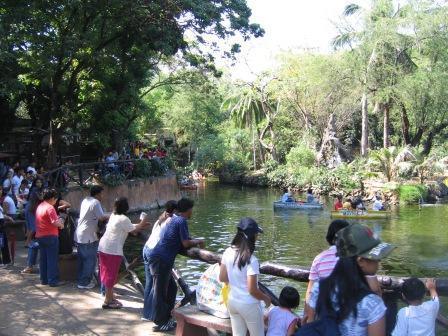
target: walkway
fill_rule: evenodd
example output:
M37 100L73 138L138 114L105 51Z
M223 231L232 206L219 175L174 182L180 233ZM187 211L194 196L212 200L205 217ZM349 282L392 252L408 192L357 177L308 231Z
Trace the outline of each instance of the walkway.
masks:
M41 336L54 335L62 336L77 335L87 336L106 335L173 335L152 332L152 323L141 321L140 317L142 305L142 297L129 284L124 281L117 287L117 293L124 306L122 310L101 310L102 298L98 291L98 287L90 291L82 291L76 288L75 283L68 283L62 287L56 288L40 285L39 275L21 275L20 270L24 268L26 250L20 244L18 248L15 266L0 270L0 336L10 336L37 335Z

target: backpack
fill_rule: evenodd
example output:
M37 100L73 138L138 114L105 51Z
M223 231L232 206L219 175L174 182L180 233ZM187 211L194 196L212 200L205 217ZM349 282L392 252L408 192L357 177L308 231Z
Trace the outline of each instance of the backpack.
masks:
M325 308L322 313L322 317L315 321L306 324L301 327L293 336L340 336L339 326L337 320L337 313L333 311L330 313L328 313ZM370 290L361 290L358 302L359 302L366 296L372 293Z

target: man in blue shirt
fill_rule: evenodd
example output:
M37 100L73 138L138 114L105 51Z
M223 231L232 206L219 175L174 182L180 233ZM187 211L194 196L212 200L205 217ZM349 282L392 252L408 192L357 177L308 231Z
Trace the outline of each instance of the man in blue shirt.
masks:
M152 314L151 318L156 325L153 330L164 332L174 330L176 326L175 322L171 318L171 312L175 304L177 289L176 283L172 277L171 273L177 254L183 250L193 247L204 247L204 240L200 239L191 239L189 235L187 219L191 219L194 202L188 199L183 198L178 201L177 208L178 214L174 215L172 219L161 234L161 238L151 253L148 262L153 281L150 297L152 297Z

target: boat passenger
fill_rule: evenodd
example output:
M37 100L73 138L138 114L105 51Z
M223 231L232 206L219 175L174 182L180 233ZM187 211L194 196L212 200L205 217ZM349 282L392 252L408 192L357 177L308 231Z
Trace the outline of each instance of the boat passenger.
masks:
M312 188L310 188L307 190L306 197L306 202L309 203L315 203L316 201L315 197L314 197Z
M334 210L337 211L342 209L343 208L342 197L343 196L339 195L338 194L337 199L334 205Z
M336 233L340 230L350 225L346 220L337 219L332 221L329 226L327 232L326 236L326 240L330 246L330 247L316 256L313 261L310 270L308 286L306 292L304 316L303 321L306 322L310 313L309 306L307 305L313 284L329 276L333 270L339 258L338 259L335 243Z
M284 188L284 193L281 199L282 202L295 202L295 200L292 196L292 195L287 188Z
M255 245L258 234L263 232L254 219L247 217L241 219L237 227L237 232L232 241L231 246L226 249L222 257L219 280L230 285L231 288L228 300L228 309L230 317L233 335L236 336L246 336L247 330L251 336L264 336L263 311L259 301L264 301L267 307L271 304L271 299L258 288L258 274L260 274L258 259L254 256Z
M152 315L152 301L151 292L153 280L150 270L149 263L149 258L152 251L159 241L162 233L165 228L171 220L177 207L177 202L174 200L169 200L165 205L165 211L159 216L158 220L154 223L151 234L145 244L143 251L143 255L145 275L144 303L142 316L142 320L149 321Z
M375 198L375 201L372 207L372 210L375 211L385 211L383 203L381 199L381 196L377 195Z
M349 210L352 209L352 203L351 199L348 198L343 204L343 209Z
M411 278L406 280L405 280L402 286L402 294L404 299L408 302L409 306L401 309L398 313L396 326L392 333L392 336L408 335L410 330L414 335L435 335L435 323L438 315L439 307L439 300L434 279L426 279L426 286L419 278ZM423 299L426 293L426 290L428 290L432 299L423 303Z
M291 311L298 307L300 302L300 296L298 292L295 288L286 285L282 290L279 297L279 305L272 308L265 317L265 321L268 326L266 336L290 336L295 334L300 318Z
M372 231L368 227L357 224L353 224L341 230L336 235L336 245L339 258L332 273L326 278L314 284L310 295L309 304L313 311L308 320L314 321L314 312L319 319L327 317L326 324L332 319L338 327L342 336L384 336L386 332L385 318L386 308L381 297L371 291L366 279L366 275L375 275L378 269L380 260L390 254L394 247L375 238ZM330 316L338 316L333 320Z

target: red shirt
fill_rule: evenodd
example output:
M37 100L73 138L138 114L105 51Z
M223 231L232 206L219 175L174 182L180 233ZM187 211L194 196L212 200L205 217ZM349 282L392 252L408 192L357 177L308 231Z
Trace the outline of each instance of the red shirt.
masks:
M343 206L342 202L338 200L334 205L334 210L337 210L335 211L342 209L343 207Z
M58 236L59 232L57 227L54 224L59 218L54 207L49 203L44 201L36 208L36 238L47 236Z

